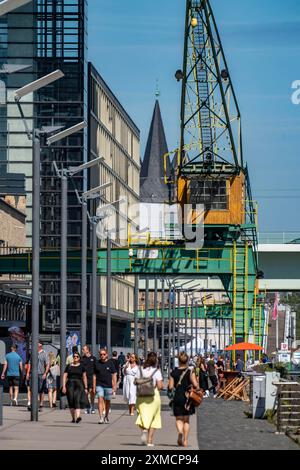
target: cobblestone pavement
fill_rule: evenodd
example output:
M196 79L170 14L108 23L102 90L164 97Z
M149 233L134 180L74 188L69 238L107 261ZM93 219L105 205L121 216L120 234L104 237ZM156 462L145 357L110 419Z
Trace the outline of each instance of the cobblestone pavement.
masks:
M275 434L276 428L266 420L252 419L245 416L244 411L248 411L249 406L243 402L233 401L225 401L221 399L208 398L210 399L205 399L199 410L198 417L198 437L200 450L300 450L300 447L287 436L279 434Z

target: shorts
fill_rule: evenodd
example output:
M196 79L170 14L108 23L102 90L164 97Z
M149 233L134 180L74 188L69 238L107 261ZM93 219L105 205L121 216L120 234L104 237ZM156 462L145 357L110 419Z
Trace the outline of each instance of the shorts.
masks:
M38 393L46 393L47 391L46 383L46 379L41 378L43 377L42 375L38 375Z
M106 388L101 386L97 386L96 389L96 397L101 398L99 397L106 399L104 400L109 401L111 400L112 392L112 388Z
M19 386L19 382L20 378L19 376L8 376L7 378L9 385L9 387L15 387Z
M53 390L57 388L56 382L56 378L51 378L53 379L47 379L47 389L49 390Z

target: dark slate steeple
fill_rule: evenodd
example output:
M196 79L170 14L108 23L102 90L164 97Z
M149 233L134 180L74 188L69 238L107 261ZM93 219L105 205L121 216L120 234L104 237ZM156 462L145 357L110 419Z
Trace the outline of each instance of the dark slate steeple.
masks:
M164 160L163 156L168 153L168 149L165 134L160 108L158 100L156 100L145 153L142 164L140 180L140 201L143 202L163 203L169 201L169 190L164 181ZM167 174L169 174L170 168L169 157L167 160Z

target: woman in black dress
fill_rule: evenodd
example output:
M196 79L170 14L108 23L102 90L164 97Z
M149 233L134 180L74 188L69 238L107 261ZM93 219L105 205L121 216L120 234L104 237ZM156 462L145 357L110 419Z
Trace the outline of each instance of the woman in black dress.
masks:
M192 404L187 410L186 405L187 400L186 393L192 385L197 389L199 389L198 382L194 370L190 370L188 366L189 358L187 354L183 352L180 352L178 357L179 361L179 367L173 370L170 375L168 387L169 391L174 391L173 408L173 412L176 419L176 425L178 433L178 445L181 446L187 447L188 443L189 427L189 416L195 413L195 409Z
M72 423L79 423L81 419L80 415L81 409L85 409L89 406L88 397L87 377L86 372L84 366L80 362L80 357L79 353L74 353L73 358L73 362L66 366L65 372L63 378L63 382L62 393L67 395L68 404L69 406L72 418Z

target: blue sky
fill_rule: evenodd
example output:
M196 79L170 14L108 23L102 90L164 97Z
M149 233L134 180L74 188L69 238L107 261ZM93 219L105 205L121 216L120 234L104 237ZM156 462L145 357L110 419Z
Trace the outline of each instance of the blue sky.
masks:
M254 198L259 202L259 231L300 231L300 157L299 153L300 133L300 106L291 104L292 82L300 79L300 0L286 0L285 4L278 0L211 0L218 25L242 115L244 140L244 155L249 167ZM89 0L89 57L141 130L141 153L143 154L154 106L156 82L158 78L161 93L160 102L169 149L177 148L179 136L180 89L174 77L175 71L182 66L185 0L126 0Z

